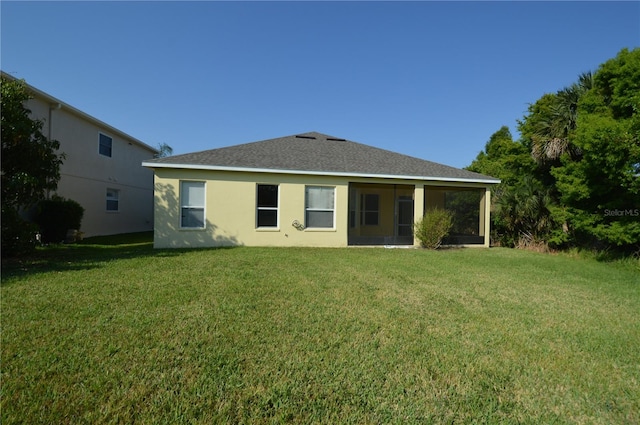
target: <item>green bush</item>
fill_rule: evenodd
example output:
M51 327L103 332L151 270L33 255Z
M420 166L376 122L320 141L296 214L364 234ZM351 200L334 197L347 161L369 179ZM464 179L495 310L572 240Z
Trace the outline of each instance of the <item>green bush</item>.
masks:
M449 233L453 225L453 214L449 211L439 208L435 208L427 211L424 217L417 221L414 225L414 235L419 240L422 248L435 249L439 248L443 240Z
M42 201L39 205L39 211L36 217L36 222L40 227L43 243L58 243L64 241L68 230L73 229L79 230L84 212L84 208L77 202L70 199L66 199L58 196L55 196L50 199Z
M35 249L37 242L36 235L38 232L38 226L21 218L19 214L14 210L9 208L3 208L1 216L1 248L2 257L12 257L24 255L32 253Z

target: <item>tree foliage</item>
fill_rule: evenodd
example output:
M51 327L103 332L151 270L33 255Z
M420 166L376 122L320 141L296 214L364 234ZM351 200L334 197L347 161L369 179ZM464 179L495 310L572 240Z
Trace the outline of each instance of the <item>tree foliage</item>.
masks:
M173 154L173 148L169 145L168 144L163 142L164 143L160 143L157 147L158 153L153 157L156 158L162 158L170 156Z
M540 163L557 161L565 154L575 159L581 155L581 150L572 143L571 136L577 125L579 100L593 87L593 76L589 71L580 75L577 82L559 91L554 95L546 95L544 104L539 106L539 113L536 120L532 122L528 133L531 141L531 153L534 159Z
M493 135L484 150L468 168L504 180L494 193L494 228L513 245L519 235L534 235L557 247L570 245L588 247L621 249L632 252L640 247L640 49L624 49L614 58L601 65L594 73L582 73L575 83L556 92L546 94L529 106L527 113L518 123L521 140L513 141L504 127Z
M535 167L535 163L531 157L528 147L517 141L513 140L510 130L507 126L503 126L491 136L485 147L484 151L480 152L476 158L467 169L476 172L492 176L501 179L503 185L512 185L517 183L521 180L523 175L527 175L532 173Z
M29 117L31 111L25 107L25 103L30 97L26 85L23 81L6 79L2 77L0 82L1 92L1 186L2 208L2 255L19 254L28 250L31 244L33 228L22 220L19 214L20 210L33 206L45 197L47 191L56 189L60 174L59 169L64 157L56 151L61 147L57 141L48 139L42 132L43 122Z
M522 241L535 242L548 239L554 224L550 208L552 203L550 191L544 187L530 175L523 178L518 184L506 187L495 200L496 227L500 241L505 245L515 246L522 243Z
M538 209L526 208L520 201L531 194L541 199L548 199L548 193L535 193L536 190L541 190L541 186L533 177L536 165L530 153L530 148L519 141L514 141L508 127L503 126L491 136L484 149L476 158L468 168L471 171L477 172L499 178L501 182L493 192L493 203L495 207L492 216L493 239L505 246L515 246L522 235L529 234L534 227L530 223L535 222L539 215ZM536 238L541 238L540 232L537 228L534 233ZM545 209L548 202L544 202Z
M25 103L30 97L25 83L19 80L13 81L2 78L1 85L1 136L2 170L1 174L2 192L2 205L14 208L26 207L33 205L43 198L46 190L55 190L60 177L59 169L64 157L57 152L60 147L59 141L49 139L42 133L43 121L29 118L31 111L25 107Z
M562 165L553 169L552 173L556 179L560 202L572 211L570 221L576 236L581 241L620 247L640 244L640 176L638 172L640 161L640 50L629 51L625 49L615 58L604 63L595 75L593 89L580 101L577 125L573 135L573 142L582 152L582 156L578 161L566 156L562 158Z

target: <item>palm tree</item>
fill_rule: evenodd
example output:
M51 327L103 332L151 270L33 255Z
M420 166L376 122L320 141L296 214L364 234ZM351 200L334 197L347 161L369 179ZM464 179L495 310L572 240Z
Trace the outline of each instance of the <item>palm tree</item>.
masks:
M530 176L525 176L519 184L513 187L504 188L498 193L494 202L497 208L497 213L500 217L506 231L515 243L523 238L533 241L542 241L554 225L549 208L552 202L550 192Z
M593 76L591 72L586 72L579 76L578 82L557 92L548 116L537 123L532 138L532 155L538 162L557 161L565 152L575 159L581 155L579 148L572 144L570 138L571 132L577 127L578 104L582 96L588 92L593 86Z
M153 157L156 158L162 158L170 156L173 154L173 148L169 145L166 143L160 143L157 147L158 153Z

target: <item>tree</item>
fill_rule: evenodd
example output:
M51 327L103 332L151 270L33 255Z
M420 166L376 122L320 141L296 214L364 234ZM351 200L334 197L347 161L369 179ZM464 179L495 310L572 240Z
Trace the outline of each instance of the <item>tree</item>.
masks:
M166 143L160 143L158 146L158 150L159 152L153 157L158 158L162 158L170 156L173 154L173 149L171 146Z
M29 118L31 111L23 105L30 98L24 81L9 81L2 77L1 86L1 159L2 205L14 208L27 207L32 205L43 199L46 190L55 190L60 177L59 168L63 161L64 156L56 153L60 146L59 142L55 140L48 140L42 133L43 122Z
M501 179L503 185L511 185L521 180L522 176L531 174L536 166L529 153L528 147L519 142L513 141L512 135L507 126L503 126L491 136L485 147L484 151L480 152L476 158L467 169L476 172L492 176Z
M640 249L640 49L624 49L614 58L599 66L595 73L583 73L575 83L552 94L546 94L529 106L527 114L517 124L522 138L514 143L505 127L493 135L485 148L468 168L473 171L492 175L504 181L494 192L493 229L504 244L516 244L523 235L529 240L542 239L554 247L576 246L600 249L612 249L630 252Z
M594 77L594 89L580 99L577 124L573 138L575 144L583 153L578 161L566 156L562 156L562 165L552 170L561 202L569 212L569 220L576 237L584 243L622 248L636 249L640 244L640 178L638 171L640 160L640 49L629 50L624 49L614 58L601 65Z
M552 201L549 190L544 187L530 175L523 177L521 182L513 186L506 187L495 201L496 206L497 224L501 242L505 245L526 245L542 243L546 243L550 234L554 228L554 223L550 209Z
M505 246L514 246L523 235L532 234L538 241L543 235L542 228L546 231L550 221L546 221L539 229L532 224L538 217L546 220L547 208L550 201L548 192L542 190L542 185L535 179L534 174L536 164L532 157L528 146L519 141L514 141L508 127L504 126L491 136L485 147L484 151L480 153L467 169L492 176L501 179L501 183L493 190L492 198L494 207L492 215L492 228L493 238ZM539 208L531 208L531 203L526 206L521 202L531 196L543 202L543 206Z
M17 254L27 248L17 240L31 238L27 233L31 231L20 217L19 212L34 205L45 197L46 191L55 190L60 177L59 168L64 158L64 154L58 154L59 142L47 139L42 132L43 122L29 117L31 111L25 107L25 102L30 98L25 81L12 80L2 77L0 82L1 88L1 184L2 210L2 255Z
M614 119L629 118L637 116L640 105L640 49L636 48L631 51L623 48L615 58L601 65L594 79L598 94L602 99L603 103L607 105Z
M577 125L578 111L578 104L582 96L589 92L593 86L593 76L589 71L580 75L577 82L559 91L555 94L547 94L529 108L529 114L520 124L520 132L530 139L531 153L534 159L540 163L550 162L555 164L563 154L567 154L575 158L579 157L581 153L572 141L571 136Z

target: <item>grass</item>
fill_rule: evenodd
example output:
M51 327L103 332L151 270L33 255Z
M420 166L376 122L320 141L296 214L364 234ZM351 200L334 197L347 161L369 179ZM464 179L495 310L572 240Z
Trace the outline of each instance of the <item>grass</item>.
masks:
M1 423L180 424L239 423L570 423L601 424L640 423L640 274L634 265L601 263L593 260L504 249L426 251L422 250L241 248L197 250L153 250L147 235L94 239L81 244L42 249L34 259L3 263L1 296L2 342Z

